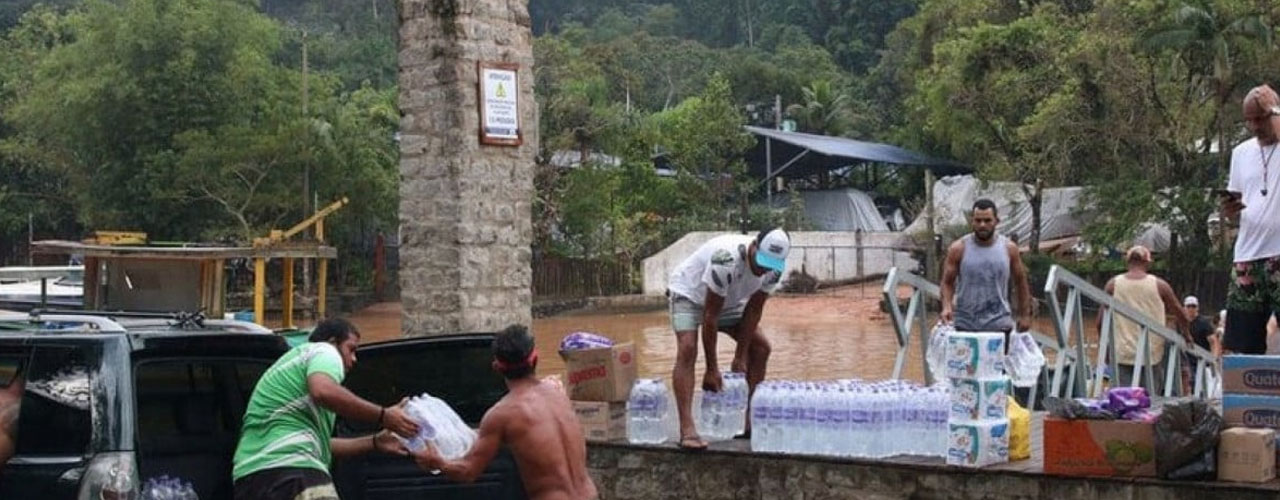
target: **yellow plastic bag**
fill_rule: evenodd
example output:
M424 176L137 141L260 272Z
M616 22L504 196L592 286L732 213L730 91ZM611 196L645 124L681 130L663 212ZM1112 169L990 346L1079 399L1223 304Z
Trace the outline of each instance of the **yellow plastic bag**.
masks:
M1030 425L1031 415L1029 411L1020 406L1011 395L1008 399L1007 411L1010 424L1009 457L1010 461L1016 461L1029 459L1031 454Z

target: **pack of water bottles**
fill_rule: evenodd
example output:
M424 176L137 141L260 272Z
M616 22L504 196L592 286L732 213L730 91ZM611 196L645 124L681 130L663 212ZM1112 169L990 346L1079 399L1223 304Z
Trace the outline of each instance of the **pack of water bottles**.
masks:
M850 457L881 458L899 455L944 456L946 448L949 391L945 385L926 387L902 380L871 381L842 380L838 381L765 381L758 386L751 400L752 451Z
M400 438L410 451L418 451L430 443L446 460L454 460L462 457L470 449L476 438L476 432L467 425L449 405L427 393L409 399L404 410L419 426L419 433L411 438Z
M152 477L145 482L142 488L141 500L198 500L198 496L191 483L165 475L157 477Z
M661 444L669 439L669 429L674 412L673 401L665 383L659 379L636 379L632 387L627 404L627 441L634 444Z
M745 428L748 399L748 387L744 373L728 372L722 375L722 389L718 391L702 391L694 407L698 432L703 439L709 441L724 441L744 432Z

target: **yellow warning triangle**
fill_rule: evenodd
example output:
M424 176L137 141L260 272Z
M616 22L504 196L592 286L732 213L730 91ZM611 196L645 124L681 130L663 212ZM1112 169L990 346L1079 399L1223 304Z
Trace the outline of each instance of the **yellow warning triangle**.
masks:
M502 83L498 83L498 85L496 91L496 96L499 98L504 98L507 96L506 93L504 86Z

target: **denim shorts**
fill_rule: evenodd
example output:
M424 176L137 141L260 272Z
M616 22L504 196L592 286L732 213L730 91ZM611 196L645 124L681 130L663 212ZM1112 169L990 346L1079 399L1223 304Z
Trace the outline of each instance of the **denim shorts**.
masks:
M702 322L703 306L683 296L672 294L669 298L669 307L671 326L675 332L698 331ZM741 321L743 312L740 308L735 310L723 311L719 317L717 323L718 328L722 331L736 327Z

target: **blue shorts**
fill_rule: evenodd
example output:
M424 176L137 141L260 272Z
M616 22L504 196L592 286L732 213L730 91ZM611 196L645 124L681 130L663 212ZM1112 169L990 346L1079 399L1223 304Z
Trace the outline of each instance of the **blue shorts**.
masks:
M669 298L669 309L671 325L676 333L692 331L697 332L702 323L703 311L703 306L683 296L672 294ZM718 329L723 331L737 327L741 321L743 312L740 308L722 312L717 321Z

